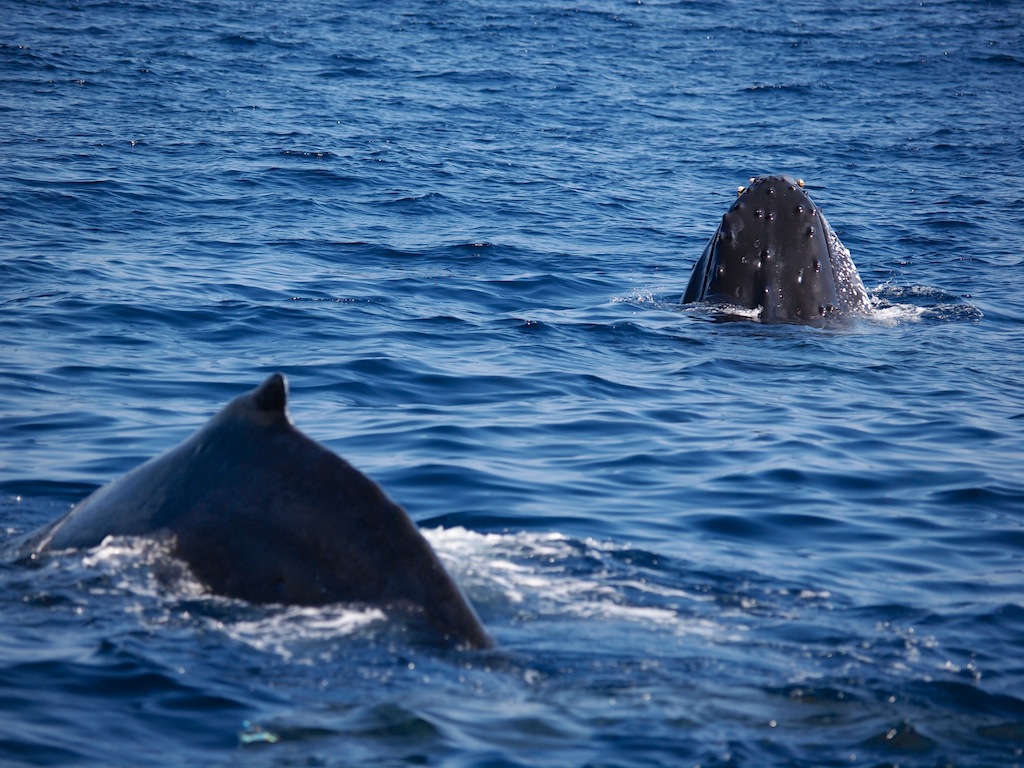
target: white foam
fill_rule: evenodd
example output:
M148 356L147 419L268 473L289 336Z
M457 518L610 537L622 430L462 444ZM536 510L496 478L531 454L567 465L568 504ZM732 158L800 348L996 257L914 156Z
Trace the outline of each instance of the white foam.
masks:
M210 629L221 631L234 640L248 645L258 650L270 652L289 660L294 659L311 665L316 660L304 654L298 660L299 648L307 649L325 643L332 643L341 637L350 636L364 630L371 625L385 620L385 613L379 608L330 605L314 607L297 606L273 607L267 609L268 613L255 619L226 622L209 620Z
M611 303L615 304L624 303L637 304L643 306L658 306L659 304L657 297L663 289L643 288L633 288L629 293L623 296L612 296Z
M121 600L126 594L136 598L125 603L125 611L136 616L141 623L150 626L181 622L202 624L209 631L222 633L233 640L290 659L306 655L300 648L308 648L362 631L368 626L386 619L380 608L338 605L316 607L294 606L252 606L242 601L211 594L194 576L184 562L174 557L170 540L150 537L110 537L81 557L81 569L102 576L100 580L90 579L89 593L98 596L116 594ZM212 615L203 615L203 609L194 605L182 606L183 602L207 604ZM231 618L232 606L236 606L239 617Z
M137 596L162 599L171 591L176 599L201 597L207 594L205 588L194 578L186 563L174 557L170 540L162 538L122 536L108 536L97 546L82 556L81 565L84 569L100 573L105 576L109 587L92 586L92 593L127 592Z
M467 589L472 599L490 603L506 603L508 607L540 616L562 616L646 625L670 630L676 633L726 639L726 633L718 623L694 616L693 611L698 605L708 603L712 598L648 578L642 569L624 562L613 556L630 548L624 545L590 539L574 540L561 534L523 532L499 534L482 534L458 527L422 530L424 534L455 579ZM636 600L637 596L654 597L658 605Z
M918 322L926 312L926 308L908 304L895 304L883 305L872 297L872 308L869 314L869 318L880 325L889 326L894 326L904 323L911 323Z
M423 533L473 603L502 620L549 621L569 617L605 622L607 628L630 626L731 642L744 627L708 605L714 599L701 592L686 590L654 564L638 563L622 555L632 547L614 542L572 539L560 533L540 532L481 533L457 527L425 529ZM91 579L91 593L137 596L125 609L147 625L200 623L207 631L220 633L239 643L300 663L313 663L324 654L335 653L337 639L365 632L368 627L387 620L383 609L361 606L257 606L208 593L182 562L171 556L170 541L140 537L108 537L101 545L82 555L81 568L102 574L103 579ZM720 617L729 624L728 629L716 620Z
M835 282L837 294L841 294L844 299L843 306L847 307L856 312L870 312L870 299L853 261L851 253L843 243L823 215L819 211L829 243L829 249L832 254L832 265L835 272Z
M941 289L930 286L918 285L897 285L890 281L886 281L877 286L871 293L872 312L870 318L884 325L894 325L928 319L943 321L959 321L976 322L983 317L982 311L958 297Z

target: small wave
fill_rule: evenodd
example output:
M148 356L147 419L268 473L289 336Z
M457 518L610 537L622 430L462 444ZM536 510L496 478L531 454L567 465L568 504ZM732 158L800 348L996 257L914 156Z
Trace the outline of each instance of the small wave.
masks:
M334 159L338 157L336 153L328 150L312 150L290 149L285 149L280 151L282 155L288 157L293 157L301 159L312 159L317 160Z
M937 287L918 285L897 285L890 283L883 283L871 291L872 312L870 317L884 325L892 325L923 320L932 320L942 322L979 322L984 315L980 309L964 301L961 297Z
M891 282L886 282L878 286L873 292L878 297L890 300L902 299L916 302L929 303L947 303L958 301L959 297L940 288L920 285L897 285Z
M758 92L770 92L777 91L790 92L799 94L812 92L814 85L803 83L759 83L746 87L744 90L751 93Z

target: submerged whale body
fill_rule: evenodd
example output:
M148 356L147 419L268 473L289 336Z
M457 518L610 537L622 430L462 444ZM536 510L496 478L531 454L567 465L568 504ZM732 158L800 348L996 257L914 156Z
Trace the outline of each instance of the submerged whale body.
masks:
M774 175L754 179L746 189L742 189L695 265L682 303L700 302L758 310L760 321L771 323L819 323L831 318L868 313L870 306L868 296L848 251L803 188L803 184L787 176Z
M284 375L273 374L257 388L236 398L183 443L94 492L28 542L29 554L95 546L110 535L172 534L175 555L187 562L194 575L212 592L253 602L316 605L340 602L364 603L419 613L450 642L485 648L492 644L474 611L406 512L386 496L376 483L294 427L287 412L287 384Z

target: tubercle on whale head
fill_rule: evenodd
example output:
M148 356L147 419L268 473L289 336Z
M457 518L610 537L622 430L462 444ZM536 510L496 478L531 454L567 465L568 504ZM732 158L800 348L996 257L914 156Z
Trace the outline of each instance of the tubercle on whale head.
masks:
M737 197L741 196L750 186L760 179L767 178L769 177L750 177L748 185L746 186L741 185L737 187ZM801 178L797 178L795 181L796 185L801 189L805 189L805 181Z

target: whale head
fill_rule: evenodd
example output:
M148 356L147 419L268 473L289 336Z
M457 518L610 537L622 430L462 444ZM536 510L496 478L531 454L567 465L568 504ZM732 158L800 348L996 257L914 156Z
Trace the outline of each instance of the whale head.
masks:
M773 175L752 179L748 187L742 188L695 265L682 303L700 302L759 311L759 321L769 323L820 323L834 317L867 313L871 304L849 253L805 190L802 182L787 176Z

